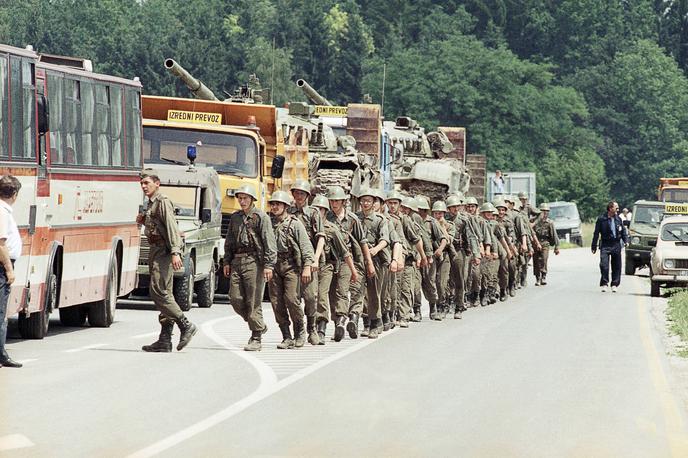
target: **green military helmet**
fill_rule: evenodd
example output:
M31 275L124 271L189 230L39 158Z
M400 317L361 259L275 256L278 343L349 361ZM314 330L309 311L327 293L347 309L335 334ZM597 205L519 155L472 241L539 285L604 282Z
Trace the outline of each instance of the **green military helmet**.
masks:
M473 205L478 206L478 202L476 198L474 197L468 197L464 200L464 204L467 205Z
M503 200L497 200L493 202L493 204L497 209L501 207L504 208L508 208L506 202Z
M428 202L427 199L421 196L417 196L415 199L416 201L418 210L430 210L430 207Z
M402 206L410 209L417 212L418 210L417 200L411 197L405 197L401 202Z
M400 193L397 191L391 191L387 196L385 200L388 201L393 200L397 200L401 203L403 201L405 197Z
M358 196L359 199L365 196L374 197L372 198L377 198L376 190L369 188L365 187L367 188L362 188L359 193Z
M307 192L310 196L311 192L311 185L308 181L304 180L298 180L291 186L290 191L300 190L299 191Z
M447 212L447 207L444 201L435 201L432 207L432 212Z
M251 197L254 201L257 200L257 195L255 189L249 185L241 185L234 193L234 194L237 198L239 194L245 194Z
M487 212L491 212L496 211L496 209L492 203L488 202L485 202L480 208L480 213Z
M268 201L269 203L278 202L282 203L288 206L290 206L292 202L291 196L286 191L278 190L273 193Z
M550 208L548 204L546 203L541 203L539 207L539 210L542 211L550 211Z
M348 197L344 190L341 186L334 186L329 188L329 192L328 199L331 200L346 200L349 198Z
M314 197L314 198L311 205L314 207L329 209L330 207L328 198L322 195L318 195Z
M508 194L502 196L502 200L506 203L515 203L515 201L513 195Z
M521 199L525 198L526 200L528 197L528 195L523 191L522 191L518 193L518 198Z
M500 215L499 214L499 213L497 209L493 210L492 214L496 216Z
M463 199L458 195L451 195L447 198L446 202L446 206L449 207L454 206L458 206L463 204Z
M376 189L376 188L371 191L375 194L374 197L376 197L383 205L385 201L385 193L380 189Z

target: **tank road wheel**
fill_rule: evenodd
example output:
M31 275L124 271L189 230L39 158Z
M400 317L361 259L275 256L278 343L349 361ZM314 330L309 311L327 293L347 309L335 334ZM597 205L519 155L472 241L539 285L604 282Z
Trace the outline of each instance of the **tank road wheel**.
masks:
M212 306L216 287L216 271L214 261L207 277L198 283L195 287L198 305L202 308L207 308Z
M88 315L89 324L94 327L110 327L114 320L117 300L118 286L118 270L117 259L113 256L111 260L106 283L105 295L104 299L91 303Z
M186 269L183 277L175 277L173 281L173 292L175 300L183 312L190 310L193 302L195 266L193 258L189 258L188 268Z
M71 306L73 307L59 308L60 321L62 325L70 327L80 327L84 325L86 321L88 314L88 309L83 306Z
M636 268L634 260L628 257L626 257L625 268L625 275L634 275L635 273Z
M51 274L48 278L46 285L44 304L43 310L32 313L28 316L25 314L19 314L18 326L21 337L27 339L43 339L47 334L49 323L49 315L51 310L57 299L57 278L55 274Z
M650 292L651 297L659 297L660 295L660 283L656 281L651 281L651 285Z

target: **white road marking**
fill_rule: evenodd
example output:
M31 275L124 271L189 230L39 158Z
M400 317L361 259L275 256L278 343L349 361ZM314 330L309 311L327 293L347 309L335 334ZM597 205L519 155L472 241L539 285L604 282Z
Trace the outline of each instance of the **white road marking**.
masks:
M140 339L153 337L159 334L157 333L159 332L150 332L148 333L136 335L129 337L132 339Z
M32 358L34 359L28 359L18 360L19 363L23 364L27 364L39 360L36 358Z
M107 345L108 344L102 343L98 344L93 344L67 350L63 351L66 353L72 353L103 347Z
M238 318L237 316L221 318L204 323L202 330L207 336L218 344L226 348L252 365L260 377L260 383L257 389L246 397L230 405L216 413L151 445L132 454L128 458L145 458L157 455L229 419L253 405L295 383L318 370L367 346L381 339L364 339L355 344L300 370L279 381L277 375L273 369L250 352L246 352L230 344L212 328L220 322ZM390 335L398 329L394 329L380 336L382 338Z
M26 448L34 446L34 443L30 441L27 437L20 434L14 434L0 437L0 451L4 451L17 449L22 448Z

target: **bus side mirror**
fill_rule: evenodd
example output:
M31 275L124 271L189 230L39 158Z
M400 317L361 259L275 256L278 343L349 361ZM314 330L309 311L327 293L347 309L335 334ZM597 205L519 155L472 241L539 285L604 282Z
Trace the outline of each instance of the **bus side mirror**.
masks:
M276 155L272 162L271 173L271 177L275 179L282 178L284 169L285 161L285 156L280 155Z
M201 222L204 223L208 223L211 221L212 217L212 210L209 208L203 208L201 214Z
M38 132L41 136L48 132L49 128L49 109L47 100L43 94L39 94L37 101L38 113L37 111L38 123Z

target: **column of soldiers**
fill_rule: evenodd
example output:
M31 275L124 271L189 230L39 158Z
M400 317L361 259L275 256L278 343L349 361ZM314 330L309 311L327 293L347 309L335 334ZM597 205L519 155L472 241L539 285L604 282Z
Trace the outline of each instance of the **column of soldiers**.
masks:
M517 291L525 287L529 260L533 260L535 285L546 285L548 253L551 246L558 255L558 240L545 203L536 211L520 195L521 205L510 194L479 206L476 198L453 194L444 201L430 202L422 196L409 197L394 191L385 196L381 191L366 189L357 196L361 211L354 213L348 207L349 197L341 187L331 187L327 196L312 196L309 182L296 182L290 192L275 191L269 200L270 216L255 207L256 196L248 186L235 192L242 209L230 217L225 247L224 272L230 279L230 302L234 309L248 324L251 336L244 350L255 351L262 348L262 337L267 329L262 317L261 302L264 281L268 283L269 296L283 340L276 347L283 349L302 347L306 341L312 345L325 345L328 339L328 325L333 324L332 341L339 342L348 334L349 338L367 337L372 339L395 327L408 328L410 322L422 321L421 300L424 295L429 305L429 319L442 321L448 314L458 320L469 307L487 306L515 296Z

